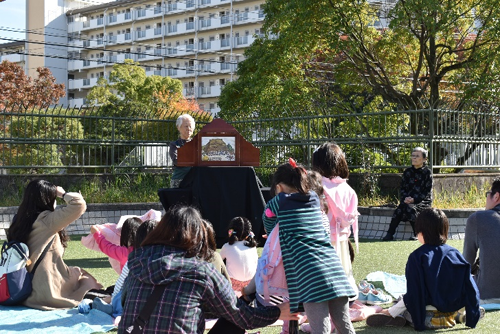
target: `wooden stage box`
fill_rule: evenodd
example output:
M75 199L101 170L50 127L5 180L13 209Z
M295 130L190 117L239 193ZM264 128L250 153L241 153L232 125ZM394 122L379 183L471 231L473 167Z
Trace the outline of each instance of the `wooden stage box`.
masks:
M260 162L260 150L244 139L235 128L221 119L214 119L212 122L204 126L193 138L190 142L188 142L182 147L178 149L177 166L255 166L259 166Z

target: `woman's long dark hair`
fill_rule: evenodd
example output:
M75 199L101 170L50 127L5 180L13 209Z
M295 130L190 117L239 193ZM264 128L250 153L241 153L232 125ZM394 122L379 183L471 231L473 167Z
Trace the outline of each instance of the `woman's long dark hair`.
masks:
M54 204L56 200L57 194L56 186L48 181L36 179L30 182L26 188L20 205L11 225L8 230L7 235L8 241L17 241L27 243L28 238L32 230L32 227L38 216L42 212L47 210L54 211Z

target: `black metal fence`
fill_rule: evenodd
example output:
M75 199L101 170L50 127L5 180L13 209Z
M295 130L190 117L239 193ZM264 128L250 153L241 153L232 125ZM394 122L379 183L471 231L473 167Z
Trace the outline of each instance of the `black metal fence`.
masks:
M230 122L245 138L261 150L261 167L276 167L291 155L306 166L310 165L312 153L317 146L327 141L335 141L344 149L349 165L353 171L363 171L396 172L410 165L410 151L418 145L430 150L429 164L433 167L451 171L464 168L500 168L500 115L496 108L469 108L469 110L428 109L405 111L398 110L296 117L267 119L243 119ZM52 173L120 171L135 169L163 169L172 167L168 152L168 144L178 136L174 117L161 119L146 113L128 112L126 117L108 115L101 109L79 109L51 108L43 110L19 110L0 111L0 170L4 173ZM192 115L197 121L196 132L212 118L204 113Z

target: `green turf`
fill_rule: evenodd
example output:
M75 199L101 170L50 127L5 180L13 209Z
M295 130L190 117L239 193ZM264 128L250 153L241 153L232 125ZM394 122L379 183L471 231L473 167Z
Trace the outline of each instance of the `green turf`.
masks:
M404 274L405 266L408 255L420 245L417 241L400 241L386 242L366 240L361 240L359 247L359 253L357 253L353 264L353 268L356 281L363 279L369 273L375 271L383 271L400 275ZM67 265L75 265L87 270L93 275L105 286L113 285L118 277L115 271L111 268L107 259L102 253L96 252L83 247L80 241L80 237L73 236L66 251L64 258ZM500 311L495 312L488 312L483 320L480 321L474 332L475 334L490 333L500 333ZM410 327L405 327L401 329L391 328L379 328L367 327L364 321L353 323L357 333L376 333L374 334L416 332ZM254 333L258 331L262 334L275 334L280 333L281 327L269 327L256 330L249 331L249 333ZM460 324L451 329L431 331L426 332L468 332L470 329L464 325ZM449 240L448 244L462 251L463 245L463 241L457 240Z

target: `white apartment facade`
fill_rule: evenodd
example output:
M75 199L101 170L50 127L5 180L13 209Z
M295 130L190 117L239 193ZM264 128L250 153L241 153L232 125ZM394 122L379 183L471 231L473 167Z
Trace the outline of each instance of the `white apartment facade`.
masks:
M85 105L85 97L90 89L95 86L99 77L108 75L114 63L121 63L126 59L132 59L140 63L149 75L168 76L182 81L184 97L195 98L203 109L215 113L219 111L217 100L223 86L228 82L234 79L237 63L243 60L243 52L259 34L264 17L262 8L263 0L186 0L179 1L122 0L67 11L68 51L68 78L67 85L69 106Z

